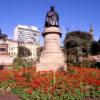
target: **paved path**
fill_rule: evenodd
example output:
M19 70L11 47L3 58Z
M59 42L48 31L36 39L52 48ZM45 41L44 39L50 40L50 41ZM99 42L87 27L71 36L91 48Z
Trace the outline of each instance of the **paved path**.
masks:
M9 93L0 93L0 100L21 100L19 97L13 94Z

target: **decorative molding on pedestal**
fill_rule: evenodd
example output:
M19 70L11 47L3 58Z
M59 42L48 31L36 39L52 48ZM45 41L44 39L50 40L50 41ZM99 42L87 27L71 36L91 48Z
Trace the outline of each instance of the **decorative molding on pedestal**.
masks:
M60 43L60 39L61 33L59 28L55 27L48 27L50 28L45 28L45 29L42 35L44 36L44 49L41 54L40 61L41 62L37 64L37 71L44 71L57 70L61 67L63 67L65 65L64 60L64 56L62 50L61 52Z
M62 34L63 33L61 33L59 28L57 27L48 27L47 29L47 26L44 30L44 31L42 35L43 37L47 34L52 34L53 33L61 35L60 36L61 38Z

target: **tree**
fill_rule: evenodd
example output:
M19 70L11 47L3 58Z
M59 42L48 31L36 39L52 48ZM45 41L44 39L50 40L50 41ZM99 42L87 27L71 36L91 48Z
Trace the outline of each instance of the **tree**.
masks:
M97 41L93 41L91 47L91 51L92 55L99 56L100 54L100 39ZM98 68L100 68L100 62L99 58L97 56L98 59L94 60L94 66Z
M100 46L100 37L98 41L98 42Z
M16 69L19 69L20 67L21 66L26 67L26 74L27 72L27 68L29 65L28 66L29 62L29 59L27 59L30 55L31 57L31 51L27 48L24 46L18 46L18 53L17 58L14 59L13 64Z
M96 41L93 41L91 47L91 51L92 55L95 55L100 54L100 40Z
M22 58L31 56L31 51L27 48L24 46L19 46L18 49L18 57Z
M37 59L38 63L41 55L42 50L43 52L43 47L38 47L37 50Z
M67 57L67 62L70 58L72 61L70 62L75 63L73 62L78 63L79 61L79 57L80 59L82 55L82 57L87 55L90 54L90 45L92 41L93 40L92 35L88 34L90 33L79 31L72 31L74 32L69 32L67 33L65 38L64 41L64 49L66 50L64 50Z
M29 65L29 59L27 59L30 55L31 57L31 51L27 48L24 46L18 46L18 53L16 58L14 59L13 64L14 68L18 70L20 67L26 67L26 74L27 72L27 68Z

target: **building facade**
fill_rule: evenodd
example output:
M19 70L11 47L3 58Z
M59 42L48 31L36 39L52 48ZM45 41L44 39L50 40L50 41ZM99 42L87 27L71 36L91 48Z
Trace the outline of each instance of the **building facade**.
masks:
M39 32L37 28L38 27L31 26L19 25L18 24L16 28L15 26L14 33L14 40L17 41L22 42L26 42L35 43L33 42L39 43Z
M9 37L5 34L2 34L0 29L0 65L1 67L0 68L3 68L3 66L7 66L12 64L13 62L13 57L11 57L8 53L8 43L7 45L6 41L8 38Z
M30 58L29 56L28 58L34 60L34 62L37 58L37 48L40 46L38 44L29 42L19 42L18 45L20 46L24 46L30 50L31 54Z
M35 61L37 58L37 48L40 46L38 44L29 42L22 42L16 41L9 39L6 41L6 44L8 44L8 54L14 58L16 58L18 53L18 46L24 46L29 49L32 55L28 58L31 59Z
M12 56L13 57L17 57L18 51L18 42L10 39L9 38L6 42L7 45L8 43L8 54Z

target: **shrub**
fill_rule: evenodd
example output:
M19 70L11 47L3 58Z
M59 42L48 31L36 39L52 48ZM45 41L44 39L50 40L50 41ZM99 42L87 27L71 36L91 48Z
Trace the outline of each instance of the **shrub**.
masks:
M23 67L23 61L24 63L23 59L22 59L18 57L19 58L15 58L13 62L13 65L15 69L19 69L22 65Z

